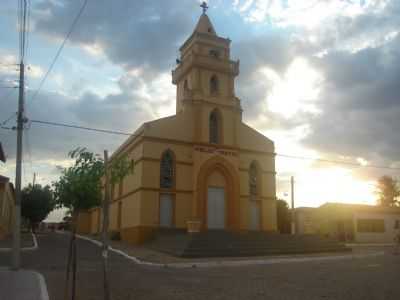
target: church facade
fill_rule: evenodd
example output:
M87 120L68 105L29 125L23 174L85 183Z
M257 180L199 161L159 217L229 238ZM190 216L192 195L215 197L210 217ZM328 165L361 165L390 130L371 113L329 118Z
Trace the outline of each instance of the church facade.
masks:
M228 230L253 230L276 231L275 163L274 144L271 140L259 133L242 122L242 110L240 101L235 95L235 77L239 75L239 61L230 60L230 40L218 36L207 14L203 12L193 33L180 48L180 58L177 62L177 67L172 72L172 82L177 86L176 107L176 115L144 123L129 139L116 150L111 159L124 154L134 163L134 172L112 188L110 211L110 231L119 231L122 239L134 243L141 243L160 227L187 229L188 224L198 224L201 230L223 229ZM99 207L89 211L86 224L81 225L83 231L96 233L100 231L101 215Z

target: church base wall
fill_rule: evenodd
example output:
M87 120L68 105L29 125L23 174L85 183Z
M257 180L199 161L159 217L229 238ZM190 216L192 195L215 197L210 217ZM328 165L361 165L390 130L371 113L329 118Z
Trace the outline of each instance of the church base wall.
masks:
M77 217L76 224L76 230L78 234L90 234L91 232L91 215L89 212L85 211L80 211Z
M191 193L177 193L175 196L175 213L174 211L175 219L175 227L178 228L187 228L187 221L191 220L192 218L192 202L193 198Z
M155 232L157 228L149 226L135 226L137 227L124 228L120 230L121 237L122 241L128 242L128 243L136 245L142 244L147 241L153 238Z
M277 231L277 224L276 205L276 201L274 200L263 200L262 203L262 215L266 217L262 220L262 230L265 231Z
M100 214L101 212L99 208L95 208L91 210L90 211L90 233L92 234L96 234L99 232L100 224Z

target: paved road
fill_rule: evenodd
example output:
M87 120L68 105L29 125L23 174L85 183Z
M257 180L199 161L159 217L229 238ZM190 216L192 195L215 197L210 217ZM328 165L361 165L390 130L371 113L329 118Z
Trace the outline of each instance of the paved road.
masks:
M261 299L286 299L290 300L303 299L309 300L318 299L330 300L335 299L356 299L362 300L375 299L396 300L400 299L400 257L388 253L384 256L344 260L278 264L274 265L234 267L179 269L159 268L137 265L116 254L110 256L110 273L112 293L112 299L117 300L144 299L148 300L165 299L204 299L208 300ZM67 248L68 244L67 236L53 233L37 237L40 250L22 254L24 268L35 269L45 275L51 300L62 300L63 296ZM93 300L102 299L102 279L100 253L99 248L89 242L80 240L78 244L78 299ZM0 266L8 265L9 261L8 255L0 252Z

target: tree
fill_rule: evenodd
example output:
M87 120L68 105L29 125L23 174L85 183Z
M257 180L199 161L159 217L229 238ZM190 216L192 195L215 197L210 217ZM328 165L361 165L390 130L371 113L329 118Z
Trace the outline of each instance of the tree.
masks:
M69 157L75 160L74 165L68 168L62 169L62 174L59 180L53 184L54 188L55 200L58 207L65 207L69 209L72 216L82 210L86 210L100 205L102 196L102 184L101 180L105 173L104 164L103 159L98 155L88 151L86 148L77 148L69 153ZM111 183L115 183L120 181L133 170L133 164L129 163L125 154L123 155L112 160L109 167Z
M81 210L85 210L98 205L101 200L101 177L103 176L104 166L102 159L98 156L86 150L86 148L77 148L68 154L70 158L75 159L74 165L68 168L62 169L62 174L59 180L53 184L54 188L55 199L57 207L66 207L74 214L78 213Z
M107 170L105 170L104 161L100 156L86 150L86 148L77 148L69 153L69 158L76 160L71 167L63 169L60 179L53 184L56 203L58 207L67 207L72 217L72 231L67 261L66 280L66 286L64 298L68 297L69 276L72 267L72 297L74 300L76 289L76 268L77 264L76 249L76 225L79 212L100 205L102 198L102 180L106 173L110 175L111 184L121 181L128 173L133 172L133 162L128 164L127 155L121 155L116 157L107 164ZM109 295L106 288L107 284L106 266L104 269L105 289ZM106 255L103 255L104 262L108 261ZM103 224L108 223L104 220ZM109 229L104 226L105 230ZM105 205L109 205L106 201Z
M400 189L397 180L392 177L386 175L379 178L378 183L377 191L378 197L378 201L379 205L384 206L394 206L400 202L396 199L400 194Z
M291 216L289 211L289 207L286 201L282 200L283 199L278 199L277 202L277 223L278 229L280 233L290 233L291 231Z
M38 184L34 185L30 184L22 190L21 205L21 215L30 222L28 223L33 231L36 227L36 225L46 218L50 212L54 209L55 203L54 204L53 194L49 185L43 187Z

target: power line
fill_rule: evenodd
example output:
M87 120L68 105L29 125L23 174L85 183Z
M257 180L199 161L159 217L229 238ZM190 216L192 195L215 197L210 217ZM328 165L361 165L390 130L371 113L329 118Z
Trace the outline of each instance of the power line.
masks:
M2 122L1 121L1 125L7 125L5 124L9 122L9 121L17 116L17 112L16 114L15 112L11 114L11 116Z
M68 32L58 50L49 67L47 71L43 77L38 87L30 100L34 100L41 89L48 76L55 64L68 39L72 32L75 26L83 12L87 4L88 0L85 0L83 4L73 22Z
M128 136L132 136L133 134L128 133L120 131L111 130L101 129L94 128L68 124L62 123L53 122L37 120L30 120L31 123L35 123L47 125L55 126L72 128L85 130L97 132L112 134Z
M359 167L374 168L381 169L400 170L400 168L391 167L387 166L375 165L363 165L356 163L343 161L333 160L324 159L308 157L301 156L297 156L284 154L276 153L276 156L284 157L293 159L304 160L310 160L322 162L327 163L338 164L345 165L349 165Z
M1 82L14 83L18 82L19 81L15 79L11 79L3 78L5 79L0 79Z
M292 159L305 160L309 160L335 164L348 165L359 167L370 168L383 169L387 169L400 171L400 168L391 167L387 166L375 165L361 165L357 163L348 162L344 161L332 160L309 157L291 155L280 153L269 153L278 156ZM30 120L31 123L36 123L46 125L64 127L91 131L103 133L120 135L129 136L134 136L136 135L120 131L101 129L76 125L61 123L45 121L37 120Z

